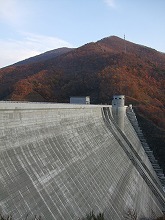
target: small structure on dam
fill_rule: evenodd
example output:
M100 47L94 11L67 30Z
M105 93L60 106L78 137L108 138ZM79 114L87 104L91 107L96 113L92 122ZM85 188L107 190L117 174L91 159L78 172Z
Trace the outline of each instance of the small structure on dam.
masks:
M112 219L115 220L124 219L124 217L129 210L134 210L137 214L139 219L143 217L151 218L161 216L165 208L165 195L160 181L147 155L135 130L125 112L126 106L122 105L124 97L114 97L113 105L84 105L37 103L24 103L0 102L0 213L5 215L11 214L14 220L26 219L27 214L32 217L39 214L43 220L76 220L85 216L93 210L94 213L103 212L106 220ZM119 105L117 109L115 104Z
M73 104L90 104L90 97L88 96L73 96L71 97L70 98L70 103Z

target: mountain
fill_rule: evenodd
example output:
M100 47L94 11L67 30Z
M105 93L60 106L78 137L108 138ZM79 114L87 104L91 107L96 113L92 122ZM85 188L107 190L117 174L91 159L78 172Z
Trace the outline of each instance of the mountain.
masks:
M96 42L92 42L75 49L71 49L63 53L55 53L62 50L55 50L53 53L61 55L46 56L52 54L48 51L44 59L36 62L36 57L30 59L30 63L26 62L24 66L22 62L5 68L0 69L0 100L24 101L69 102L69 96L90 95L92 103L97 104L103 103L111 104L112 96L116 94L124 94L126 97L126 104L132 104L136 112L139 122L148 141L156 156L165 172L165 82L165 54L148 47L129 42L115 36L111 36L100 40Z
M75 49L71 48L68 48L65 47L61 48L60 48L49 51L33 57L31 57L22 61L20 61L14 64L14 65L19 66L17 65L22 65L34 63L43 61L54 58L61 55L71 51Z

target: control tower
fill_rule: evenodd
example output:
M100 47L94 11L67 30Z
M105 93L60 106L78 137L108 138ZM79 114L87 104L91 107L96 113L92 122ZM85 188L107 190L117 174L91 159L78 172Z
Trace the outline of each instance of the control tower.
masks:
M112 114L116 122L122 131L124 131L124 120L126 112L125 100L125 96L123 95L115 95L113 96L112 105Z

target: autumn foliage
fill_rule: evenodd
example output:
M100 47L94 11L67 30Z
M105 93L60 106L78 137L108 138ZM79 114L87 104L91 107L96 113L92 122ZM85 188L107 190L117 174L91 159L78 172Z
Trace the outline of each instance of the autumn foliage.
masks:
M159 52L153 49L138 45L121 39L115 36L103 39L95 43L90 43L76 49L68 50L62 54L44 60L42 56L42 61L21 65L21 63L8 67L4 68L0 70L0 100L16 100L56 102L69 102L69 96L90 95L92 103L97 104L111 104L113 94L124 94L126 97L126 104L133 104L137 114L142 122L144 132L149 130L147 126L153 126L154 130L145 134L152 139L149 139L152 146L158 152L161 148L160 154L165 156L165 149L162 150L165 145L165 54ZM127 49L125 54L125 44Z

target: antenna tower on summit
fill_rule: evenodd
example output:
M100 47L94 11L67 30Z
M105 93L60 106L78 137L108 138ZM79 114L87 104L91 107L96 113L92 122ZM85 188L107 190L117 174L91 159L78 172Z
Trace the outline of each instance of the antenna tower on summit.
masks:
M124 51L126 54L126 45L125 34L124 35Z

